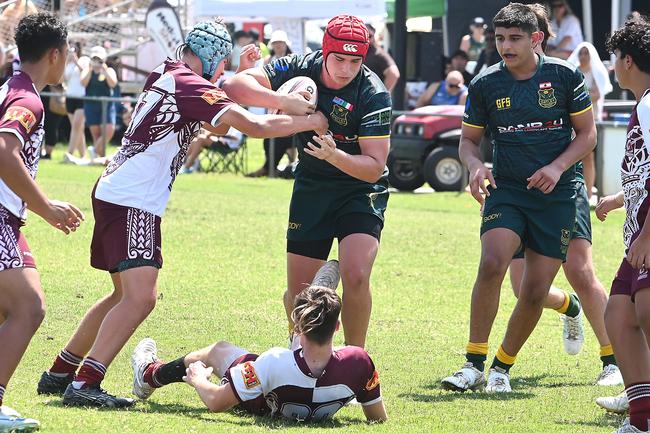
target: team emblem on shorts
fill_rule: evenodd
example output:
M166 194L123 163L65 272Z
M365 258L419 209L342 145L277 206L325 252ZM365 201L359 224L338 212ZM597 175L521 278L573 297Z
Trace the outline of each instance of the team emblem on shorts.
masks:
M571 233L572 232L566 229L561 229L561 244L564 246L568 246L570 241Z
M348 123L347 116L349 112L348 110L341 106L333 103L333 109L331 113L330 112L330 117L337 123L343 126L347 126Z
M555 106L557 102L557 100L554 94L554 90L550 82L539 83L540 90L538 92L539 97L538 102L541 107L546 109L551 108Z

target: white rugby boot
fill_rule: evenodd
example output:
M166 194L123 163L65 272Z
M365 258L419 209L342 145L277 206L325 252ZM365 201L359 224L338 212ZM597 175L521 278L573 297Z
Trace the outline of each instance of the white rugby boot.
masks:
M0 406L0 432L5 433L21 432L38 430L40 428L40 424L38 420L23 417L15 410L7 406Z
M606 386L623 385L623 379L620 371L618 367L613 364L609 364L604 367L597 380L596 384L600 386Z
M131 363L133 371L133 386L132 393L139 398L143 400L149 398L156 388L149 385L144 379L144 374L147 367L151 364L159 360L157 356L157 347L155 341L150 338L145 338L138 343L131 357Z
M499 367L494 367L489 370L487 385L485 391L489 393L508 393L512 392L510 384L510 379L509 375L506 371Z
M571 317L564 315L560 315L564 323L563 336L564 349L567 354L572 355L576 355L581 351L584 341L584 330L582 321L583 315L582 308L576 317Z
M474 367L472 363L468 362L463 365L463 367L451 376L444 378L441 382L442 389L459 392L464 392L468 390L475 391L480 391L484 389L486 384L484 373Z
M600 397L596 399L596 404L607 411L612 413L623 414L629 411L629 403L625 391L616 396L604 397Z

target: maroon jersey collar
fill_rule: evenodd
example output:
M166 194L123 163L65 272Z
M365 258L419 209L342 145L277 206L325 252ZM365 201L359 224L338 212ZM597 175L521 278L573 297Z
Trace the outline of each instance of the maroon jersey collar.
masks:
M324 377L329 369L332 365L339 358L336 351L333 352L320 377L316 378L312 373L304 357L302 348L298 348L298 349L294 351L294 358L297 365L303 374L311 378L319 379Z

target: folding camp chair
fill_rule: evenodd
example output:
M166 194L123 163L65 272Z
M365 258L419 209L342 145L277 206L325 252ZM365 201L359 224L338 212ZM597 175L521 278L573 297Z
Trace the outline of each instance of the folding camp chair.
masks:
M200 170L204 172L243 174L247 172L247 155L246 142L247 136L241 135L238 146L230 146L223 140L216 141L211 145L204 148L199 157Z

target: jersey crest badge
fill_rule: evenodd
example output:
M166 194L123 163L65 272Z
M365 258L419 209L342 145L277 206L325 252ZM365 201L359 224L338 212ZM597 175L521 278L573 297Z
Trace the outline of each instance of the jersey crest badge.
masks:
M378 373L375 369L371 378L367 383L365 387L365 391L370 391L375 388L379 385L379 378Z
M17 121L25 128L27 132L31 132L36 123L36 117L34 113L28 109L24 107L18 106L12 106L8 108L2 120Z
M564 246L568 246L570 241L571 233L569 230L565 229L561 229L561 244Z
M200 97L204 100L208 103L208 104L213 105L218 102L222 98L219 91L216 89L210 89L203 93L204 94Z
M333 103L333 108L331 114L330 112L330 117L338 124L343 126L347 126L348 122L347 116L349 112L348 110L341 106Z
M244 383L247 389L254 388L261 385L261 383L258 378L254 368L252 362L248 361L248 362L244 363L242 374Z
M546 82L539 85L540 89L538 92L539 97L538 102L541 107L546 109L554 107L557 103L557 99L554 94L554 90L551 86L551 82Z

